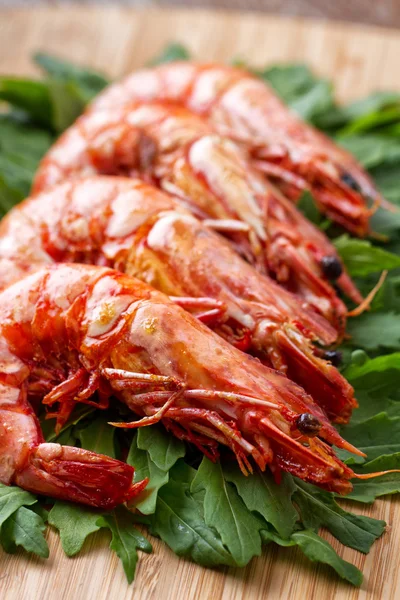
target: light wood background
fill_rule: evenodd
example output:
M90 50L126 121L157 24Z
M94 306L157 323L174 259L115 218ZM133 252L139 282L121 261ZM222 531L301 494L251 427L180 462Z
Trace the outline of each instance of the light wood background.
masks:
M29 6L33 7L38 5L61 6L77 4L82 5L96 4L102 6L113 4L135 7L161 7L170 6L214 8L249 10L285 15L309 17L321 19L332 19L392 27L400 27L400 0L259 0L0 0L0 7Z
M306 61L320 73L333 78L340 99L352 99L375 89L399 89L400 32L297 20L288 20L251 14L173 10L138 13L128 9L47 9L4 11L0 13L0 73L31 74L35 72L29 58L33 51L43 49L101 69L113 76L118 76L149 61L170 39L186 43L196 57L206 60L228 60L234 56L249 59L256 66L278 61ZM6 600L122 600L130 598L137 600L262 600L315 600L394 600L400 597L400 500L394 497L377 501L373 507L354 506L358 512L386 520L389 525L387 532L366 556L342 546L327 533L326 537L346 560L354 562L366 574L363 586L358 590L343 582L326 567L310 563L298 550L267 546L261 558L254 559L245 569L207 570L177 557L163 544L154 539L154 554L141 556L135 583L128 587L117 557L108 550L109 536L104 531L91 537L78 557L69 559L64 556L54 532L49 531L50 558L46 561L22 554L10 556L0 552L0 598Z

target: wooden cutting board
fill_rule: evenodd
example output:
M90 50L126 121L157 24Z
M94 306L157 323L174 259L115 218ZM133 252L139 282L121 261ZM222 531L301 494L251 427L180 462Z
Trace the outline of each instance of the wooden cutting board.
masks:
M319 73L333 79L338 96L342 100L354 99L376 89L400 89L398 66L400 54L400 31L291 19L282 19L258 14L176 10L137 11L119 8L102 9L76 8L66 9L3 10L0 14L0 73L21 75L35 73L29 58L33 52L41 49L102 70L115 78L144 64L172 40L184 43L198 59L226 61L238 56L260 66L269 62L290 61L307 62ZM358 590L343 582L326 567L312 564L296 549L283 549L270 545L244 569L208 570L175 556L164 544L154 539L154 554L141 556L134 585L128 586L117 557L108 550L109 536L104 531L90 538L79 556L69 559L63 554L56 534L49 530L50 557L47 561L21 554L10 556L0 552L0 598L8 600L123 600L133 597L137 600L209 599L216 600L281 599L300 600L321 598L355 600L400 598L400 498L393 497L378 501L371 508L355 505L357 512L385 520L389 525L386 533L366 556L340 545L328 532L325 536L344 559L354 562L366 574L363 586Z

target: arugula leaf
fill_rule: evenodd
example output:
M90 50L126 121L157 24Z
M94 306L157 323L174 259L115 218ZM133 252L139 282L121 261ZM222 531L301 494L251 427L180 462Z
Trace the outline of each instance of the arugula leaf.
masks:
M338 106L328 111L324 114L319 116L316 125L323 129L339 128L351 122L356 122L370 116L385 110L391 107L400 101L400 94L393 92L376 92L367 97L344 106Z
M269 83L274 89L277 94L287 103L300 97L311 89L315 82L315 78L308 66L301 64L290 64L288 65L275 65L264 70L254 71L257 76Z
M295 490L295 486L290 475L286 473L282 473L282 481L277 485L271 473L257 471L248 477L244 476L237 465L232 463L223 467L223 473L226 480L235 484L238 492L247 507L251 511L256 511L262 515L268 523L272 524L280 536L285 539L289 538L299 517L297 512L292 503L291 499L292 495Z
M35 63L41 67L47 75L59 81L75 83L80 91L85 102L87 102L106 87L110 81L102 74L90 68L78 66L53 55L49 55L44 53L38 52L33 57Z
M47 131L33 127L29 124L19 120L13 115L0 115L0 216L5 213L28 194L30 189L32 178L42 156L50 146L53 137Z
M177 460L185 455L185 445L182 441L168 433L164 427L157 425L139 428L137 438L137 447L148 452L151 459L160 470L167 471L174 465Z
M393 353L388 355L381 356L370 359L365 353L363 359L359 362L358 358L359 354L358 352L354 352L355 360L348 366L344 372L344 376L355 386L360 387L362 383L369 375L373 375L372 379L370 378L366 384L368 387L376 383L377 374L384 374L386 384L388 381L388 371L394 371L394 376L397 380L400 370L400 352Z
M355 388L356 392L356 396L359 402L359 408L355 409L351 421L351 425L362 422L376 415L377 411L384 412L389 416L400 416L400 392L398 384L400 373L400 353L395 353L370 359L365 354L365 361L358 364L353 356L358 356L359 352L353 352L352 361L343 374ZM360 462L357 458L355 462ZM344 429L345 436L346 429Z
M330 109L333 101L332 92L332 87L331 83L325 80L321 80L316 82L313 87L301 96L290 103L291 108L301 117L305 120L310 121L317 119L319 115Z
M48 522L59 531L61 544L64 551L67 556L72 556L78 553L81 549L88 535L99 530L100 526L98 522L101 511L73 503L57 500L49 513Z
M362 451L367 455L369 461L376 459L383 455L400 452L400 417L390 417L385 413L381 412L368 420L341 428L341 432L345 439Z
M33 505L37 502L37 498L32 494L15 486L7 486L1 483L0 484L0 528L6 520L10 516L17 511L20 507Z
M82 112L88 99L76 83L72 81L62 81L51 79L44 81L25 79L2 78L0 81L0 99L6 101L12 106L22 110L28 115L32 122L45 128L50 131L61 132L71 125Z
M178 461L170 472L170 481L160 490L157 502L157 510L151 518L151 531L154 535L158 535L178 556L187 556L199 564L211 567L223 564L224 565L232 566L236 564L231 554L227 551L215 529L207 525L201 510L202 506L198 499L194 498L190 491L190 480L194 479L196 471L182 461Z
M49 99L52 107L52 116L51 125L55 132L62 132L75 122L76 119L80 116L84 109L87 102L87 98L83 96L77 84L73 82L66 82L54 80L47 80L47 86Z
M328 81L316 78L307 66L300 64L293 64L291 65L277 65L262 71L254 71L256 75L273 87L277 94L299 114L303 118L311 121L319 117L318 116L331 108L333 104L332 86Z
M93 421L77 432L77 436L81 443L83 448L100 454L104 454L116 459L114 439L116 431L115 427L112 427L103 416L99 416Z
M166 484L169 480L168 469L164 470L158 467L155 462L151 459L150 453L144 450L138 449L138 434L133 439L127 459L127 463L135 468L134 480L139 481L147 477L149 478L149 482L146 488L141 495L142 499L135 502L136 508L146 515L154 513L156 509L157 497L160 488Z
M112 534L112 539L110 544L110 548L115 551L122 563L128 582L131 583L134 579L138 557L137 551L140 550L148 553L152 553L152 546L148 541L133 525L135 521L133 516L125 507L118 507L109 514L105 514L98 519L97 524L101 527L105 527L109 528Z
M326 527L341 543L345 545L365 553L369 552L371 546L376 539L381 536L385 528L385 522L368 517L353 514L342 509L335 501L333 495L314 486L297 479L296 484L297 489L294 494L294 501L299 507L303 524L307 528L315 530L322 526Z
M41 428L46 442L57 442L61 444L70 445L68 444L76 445L78 438L75 434L74 429L77 424L95 411L93 407L83 404L79 404L74 410L69 420L62 428L59 434L56 433L54 427L54 420L49 420L45 418L45 414L40 420Z
M341 136L362 132L373 131L388 125L397 124L400 118L400 105L388 106L378 111L364 115L352 121L340 131Z
M17 546L21 546L27 551L35 554L43 558L48 558L49 554L49 549L43 534L46 528L44 521L37 513L23 506L21 506L2 523L0 538L3 548L8 552L15 552Z
M221 537L223 543L229 550L238 566L245 566L252 557L261 553L260 522L246 507L233 486L224 479L221 463L214 464L208 458L204 457L191 485L192 494L200 490L205 490L204 503L204 517L207 525L216 529Z
M305 191L301 196L297 204L297 208L302 212L304 216L314 224L319 225L323 219L323 217L318 208L314 199L312 195L309 191Z
M400 257L372 244L368 241L351 238L348 234L345 234L334 240L334 244L351 276L355 277L360 276L364 276L378 271L394 269L400 266Z
M376 498L381 496L400 492L400 472L394 472L385 474L375 478L366 480L356 479L352 480L353 486L353 491L345 498L348 499L366 503L372 503ZM400 453L396 453L389 455L382 455L363 466L362 473L372 473L389 470L400 470Z
M398 139L376 134L365 134L363 135L355 135L347 136L338 140L342 146L355 156L358 160L366 169L370 169L384 163L396 163L400 162L400 143Z
M376 185L384 197L395 204L400 204L400 187L398 183L398 170L399 172L398 164L387 163L383 163L372 169L371 174Z
M45 82L27 79L23 79L14 77L0 77L0 99L7 102L13 106L24 110L31 117L33 121L45 127L51 127L52 123L52 108L47 86Z
M30 157L34 165L49 148L53 138L47 130L34 127L28 123L19 121L12 114L4 114L0 116L0 153L15 156L23 154Z
M372 303L371 308L372 311L387 312L395 312L400 307L400 276L392 275L387 277L383 285L377 293Z
M191 56L189 52L186 47L178 43L170 43L163 49L161 53L149 62L149 66L153 66L155 65L177 61L186 60L190 60Z
M354 319L349 320L348 325L348 333L351 335L350 342L353 347L360 347L370 351L377 351L381 349L392 350L397 350L400 346L400 321L399 316L391 311L386 313L374 313L370 314L366 313Z
M324 563L330 566L344 579L356 586L360 586L363 580L363 575L355 566L339 557L330 544L325 540L312 531L308 530L304 530L292 534L292 538L305 554L311 561Z

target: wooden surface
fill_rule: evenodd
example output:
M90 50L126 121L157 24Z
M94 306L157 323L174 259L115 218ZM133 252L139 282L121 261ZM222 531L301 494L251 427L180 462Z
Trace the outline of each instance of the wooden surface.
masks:
M336 0L332 1L324 0L178 0L112 0L113 4L135 7L147 7L162 6L201 7L249 10L285 15L309 17L321 19L332 19L392 27L400 27L400 0ZM82 5L96 4L100 6L109 5L111 0L0 0L0 7L33 6L41 5L62 6L78 3Z
M400 32L280 19L256 15L174 11L135 12L125 9L100 10L76 9L70 10L11 11L0 13L0 73L26 74L35 72L29 58L33 51L43 49L104 70L115 77L147 62L170 40L178 40L188 45L196 57L204 59L227 60L233 56L245 58L258 65L276 61L307 61L319 72L333 78L341 99L355 98L375 89L400 88L398 65L400 54ZM48 532L51 555L47 561L23 555L10 556L0 552L0 598L6 600L123 600L133 597L137 600L209 600L254 600L258 599L289 600L337 599L344 600L394 600L400 597L400 498L377 501L372 508L353 505L358 512L386 520L389 524L388 531L366 556L342 546L327 533L326 537L345 559L354 562L366 575L360 591L343 582L326 567L313 565L296 549L281 549L272 545L265 549L262 557L254 559L245 569L206 570L174 555L165 545L154 539L154 554L142 555L134 585L128 586L117 558L108 550L109 536L102 532L90 538L79 556L71 560L64 556L54 533Z

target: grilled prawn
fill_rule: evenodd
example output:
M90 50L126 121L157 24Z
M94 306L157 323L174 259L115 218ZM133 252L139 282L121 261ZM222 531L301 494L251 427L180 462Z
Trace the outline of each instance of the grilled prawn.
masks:
M185 62L177 62L135 72L120 82L110 86L94 102L91 109L112 108L135 101L172 101L187 107L194 112L209 119L218 132L246 144L257 164L270 178L279 182L285 193L296 200L304 189L310 189L323 212L354 234L364 236L369 232L370 202L376 204L381 198L372 181L352 155L338 146L326 136L301 120L282 103L267 84L243 69L214 64L200 64Z
M0 223L0 286L4 286L27 269L44 262L82 262L112 267L139 278L172 297L185 308L192 311L213 330L239 348L257 355L270 366L283 371L308 391L333 421L346 422L355 404L352 388L334 366L317 356L311 340L326 346L336 341L336 332L327 322L304 303L243 261L222 238L207 228L170 196L141 181L116 177L99 176L61 184L18 205Z
M55 340L53 345L45 341L45 335L41 335L41 323L30 319L44 310L42 305L35 308L32 304L38 297L38 289L32 289L32 296L24 281L7 292L0 294L0 311L2 319L0 345L0 482L8 485L15 484L31 492L106 509L110 509L123 502L131 500L141 492L147 484L147 480L132 484L134 469L125 463L84 449L45 442L36 416L30 403L39 393L44 394L62 379L67 379L71 368L77 367L73 363L69 364L69 349L61 353L62 339ZM88 379L82 379L82 400L91 393ZM52 330L55 335L61 333L62 324L60 328ZM35 284L40 286L40 279L36 277ZM51 357L44 354L46 350L51 353ZM28 285L34 280L27 279ZM18 305L13 301L18 297Z
M309 303L342 333L347 310L323 273L328 273L354 301L361 302L362 298L344 269L334 248L325 235L298 212L294 205L250 166L245 152L233 142L217 135L207 122L183 108L166 104L148 105L100 111L82 116L54 145L42 162L35 180L34 190L38 191L74 175L103 174L140 176L177 195L189 210L229 237L236 250L261 271L269 271L283 285Z
M94 266L59 264L45 267L13 284L0 293L1 386L0 457L0 480L52 496L105 505L131 495L130 478L132 470L126 466L125 479L119 462L79 450L44 444L29 403L39 398L50 410L49 416L56 416L58 429L65 423L77 402L84 402L105 408L111 395L117 397L142 418L138 421L116 424L123 427L145 426L161 420L174 434L195 444L210 456L216 458L219 443L228 446L234 453L243 471L250 472L254 463L263 469L269 464L273 470L282 469L341 494L351 489L352 470L341 462L327 443L360 453L341 438L320 409L302 389L284 376L264 366L256 359L240 352L162 294L140 281L108 268Z

